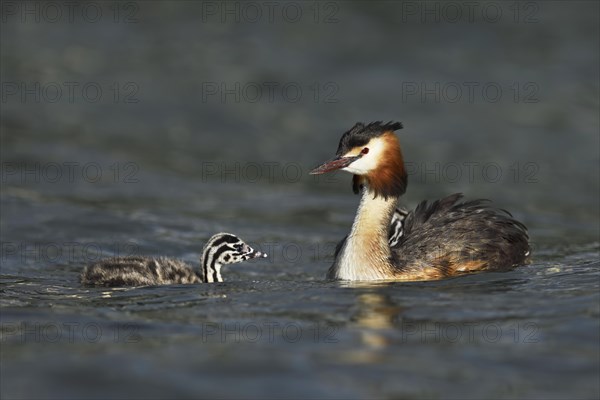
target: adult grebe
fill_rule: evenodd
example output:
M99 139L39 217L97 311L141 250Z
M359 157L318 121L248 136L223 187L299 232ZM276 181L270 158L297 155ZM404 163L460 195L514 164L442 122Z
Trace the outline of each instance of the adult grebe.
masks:
M353 188L356 194L362 191L362 198L350 233L337 247L333 265L328 272L328 278L344 280L424 280L439 279L471 272L506 270L525 262L530 251L526 226L514 219L507 211L490 207L487 200L459 202L463 194L454 194L431 203L422 202L399 223L401 233L398 240L393 242L390 226L399 196L404 194L408 182L399 141L393 131L403 128L401 123L389 123L375 122L367 125L358 123L341 137L335 158L312 170L310 174L320 174L340 169L353 174Z
M222 282L221 269L222 265L242 262L249 259L267 257L267 254L255 250L235 235L227 233L218 233L211 237L204 248L201 260L201 271L196 272L187 264L181 261L162 257L155 258L136 256L112 258L102 260L85 268L81 276L82 284L90 286L138 286L176 284L181 284Z

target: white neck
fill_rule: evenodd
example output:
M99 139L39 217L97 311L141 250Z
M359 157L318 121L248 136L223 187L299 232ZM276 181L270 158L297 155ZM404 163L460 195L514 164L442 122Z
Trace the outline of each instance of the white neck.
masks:
M393 267L391 263L391 252L388 242L388 232L392 217L398 201L396 197L384 199L382 196L374 197L374 193L367 187L362 190L362 198L351 231L330 272L330 278L346 280L376 280L389 279Z

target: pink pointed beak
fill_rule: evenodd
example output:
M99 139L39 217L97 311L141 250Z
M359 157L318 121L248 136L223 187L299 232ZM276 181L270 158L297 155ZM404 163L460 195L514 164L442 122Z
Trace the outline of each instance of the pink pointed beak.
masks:
M345 168L361 156L345 157L338 156L333 159L326 162L310 171L309 174L312 175L322 174L333 171Z

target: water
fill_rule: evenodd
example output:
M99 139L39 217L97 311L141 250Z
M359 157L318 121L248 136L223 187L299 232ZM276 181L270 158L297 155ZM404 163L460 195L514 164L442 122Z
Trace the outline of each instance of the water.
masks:
M311 19L314 4L301 3L304 20L220 21L201 8L222 3L163 2L117 3L120 19L114 22L114 4L96 3L106 17L96 22L29 20L8 13L1 26L3 100L2 107L1 277L1 393L3 398L217 397L406 398L591 398L599 397L599 273L598 3L533 2L535 23L515 22L509 3L498 3L506 17L497 23L432 21L402 13L402 3L317 3L323 19L333 13L337 22ZM411 178L404 205L461 191L469 198L488 197L528 225L534 250L532 264L504 273L488 273L435 282L352 284L324 281L335 245L348 231L359 199L350 192L350 176L310 177L307 170L334 154L339 135L356 121L402 120L406 128L399 132ZM81 287L77 281L83 265L101 257L130 254L165 255L196 263L204 241L217 231L231 231L270 255L269 259L225 267L223 284L110 289ZM450 90L467 82L501 87L503 95L495 102L479 94L453 99ZM64 82L100 87L103 96L95 102L76 90L71 103ZM269 82L303 88L301 97L275 90L272 101L266 93ZM65 91L57 101L51 101L53 82ZM409 94L423 83L436 94ZM137 22L125 24L120 18L133 11ZM264 92L256 102L250 98L257 86ZM222 99L221 84L233 92ZM19 83L30 89L22 98Z

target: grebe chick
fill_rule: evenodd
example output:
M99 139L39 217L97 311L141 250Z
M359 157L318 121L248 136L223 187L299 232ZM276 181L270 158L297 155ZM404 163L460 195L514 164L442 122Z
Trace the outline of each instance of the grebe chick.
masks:
M81 276L81 283L88 286L139 286L222 282L221 269L222 265L238 263L253 258L265 258L267 254L255 250L235 235L227 233L218 233L211 237L204 247L201 259L201 270L196 272L186 263L179 260L162 257L157 258L137 256L109 258L98 262L85 268Z
M392 219L389 230L389 235L388 240L390 247L396 246L400 240L404 232L404 221L408 215L410 213L404 209L400 208L396 208L393 214Z
M340 169L353 174L353 188L356 193L363 193L350 234L337 247L332 267L328 271L328 278L342 280L432 280L480 271L502 271L526 262L530 249L526 227L505 211L491 207L486 200L459 202L463 194L454 194L431 203L424 201L408 214L394 217L399 196L405 194L407 178L399 141L394 131L403 128L401 123L389 123L376 122L366 125L358 123L341 137L335 158L312 170L310 174L320 174ZM393 236L394 229L399 229L400 235Z

